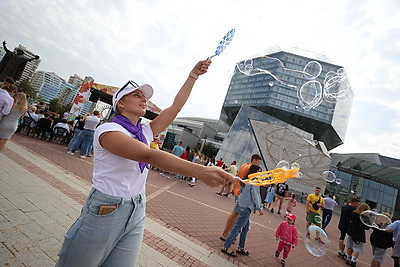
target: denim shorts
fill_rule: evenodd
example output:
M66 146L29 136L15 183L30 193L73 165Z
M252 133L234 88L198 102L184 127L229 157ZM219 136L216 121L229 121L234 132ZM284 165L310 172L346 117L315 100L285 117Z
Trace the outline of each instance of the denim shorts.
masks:
M384 263L385 257L385 256L387 249L380 248L372 246L373 258L373 260L378 262L382 264Z
M70 228L64 238L65 238L61 249L59 253L59 259L56 266L130 266L135 266L139 255L144 230L145 212L145 196L141 194L128 199L124 198L107 195L95 189L92 189L82 209L80 216ZM116 205L116 209L110 213L105 215L98 215L100 205Z

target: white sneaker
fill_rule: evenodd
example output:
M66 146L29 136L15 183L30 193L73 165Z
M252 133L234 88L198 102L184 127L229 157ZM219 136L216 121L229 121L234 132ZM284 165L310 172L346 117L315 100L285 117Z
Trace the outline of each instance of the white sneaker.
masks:
M67 154L72 155L74 155L74 152L70 151L68 151Z
M87 157L84 155L79 156L83 159L85 159Z

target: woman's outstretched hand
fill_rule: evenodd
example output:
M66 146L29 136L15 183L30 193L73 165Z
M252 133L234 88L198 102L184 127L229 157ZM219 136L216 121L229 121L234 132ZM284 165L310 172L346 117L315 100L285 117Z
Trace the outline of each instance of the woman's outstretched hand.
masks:
M216 166L210 166L212 167L207 167L202 170L196 177L197 178L206 184L212 187L216 187L230 182L235 182L234 177L230 174L226 172L221 168Z

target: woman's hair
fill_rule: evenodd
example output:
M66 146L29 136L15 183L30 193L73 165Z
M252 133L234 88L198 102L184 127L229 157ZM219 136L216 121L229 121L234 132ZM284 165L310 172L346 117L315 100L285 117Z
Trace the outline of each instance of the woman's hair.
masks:
M294 194L293 192L291 195L292 198L295 198L296 196L295 192Z
M28 102L26 94L22 92L18 92L13 95L14 100L13 109L15 109L21 112L21 113L25 113L27 111L28 107Z
M261 167L258 165L253 165L255 164L251 165L248 172L243 179L244 181L244 179L248 179L248 176L251 174L256 173L261 171ZM241 186L243 187L246 185L242 182L241 181Z
M370 210L370 206L368 204L364 203L363 203L357 208L355 208L357 209L353 211L358 214L359 214L367 210Z

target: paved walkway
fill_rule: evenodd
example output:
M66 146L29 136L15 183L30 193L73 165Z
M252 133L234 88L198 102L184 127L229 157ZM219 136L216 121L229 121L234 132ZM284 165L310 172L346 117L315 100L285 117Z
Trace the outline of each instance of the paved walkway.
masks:
M93 166L90 158L84 159L66 154L66 147L17 133L7 144L5 149L0 153L0 266L54 266L64 235L79 214L82 205L90 188L90 178ZM263 216L251 215L251 230L248 236L246 247L250 252L249 256L228 257L220 252L223 242L218 238L224 226L226 218L231 211L234 199L215 195L215 189L198 182L194 188L190 187L183 181L177 181L160 176L158 172L150 171L147 186L147 213L146 226L139 263L142 266L279 266L279 261L272 256L277 244L273 234L282 217L268 212ZM337 217L333 218L327 232L334 244L323 258L314 257L308 253L302 240L305 231L304 212L304 205L300 204L294 209L299 218L296 223L301 240L298 247L292 250L287 261L287 266L346 266L336 255L336 241L338 237ZM358 266L370 266L367 262L371 259L370 246L366 245L366 255L361 256ZM388 258L386 262L389 267L391 263Z

